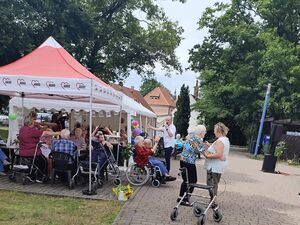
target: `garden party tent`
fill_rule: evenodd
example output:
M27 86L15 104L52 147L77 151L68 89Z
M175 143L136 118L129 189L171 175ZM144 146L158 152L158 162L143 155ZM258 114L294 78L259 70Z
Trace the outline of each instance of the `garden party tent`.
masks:
M91 73L66 51L60 44L56 42L54 38L49 37L43 44L29 54L10 64L0 67L0 95L18 96L30 98L65 100L90 101L90 112L92 111L92 102L121 105L122 97L122 93L115 90ZM89 192L91 192L91 172L89 175ZM92 113L90 113L90 117L89 123L92 124ZM92 131L90 125L90 137ZM91 161L90 163L90 171L91 169ZM91 140L89 146L91 146ZM90 152L91 155L91 147Z

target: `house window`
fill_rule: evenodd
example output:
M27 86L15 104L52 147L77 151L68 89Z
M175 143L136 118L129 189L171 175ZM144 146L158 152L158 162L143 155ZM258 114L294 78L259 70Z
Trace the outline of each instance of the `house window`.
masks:
M159 99L160 96L159 95L157 96L150 96L151 99Z

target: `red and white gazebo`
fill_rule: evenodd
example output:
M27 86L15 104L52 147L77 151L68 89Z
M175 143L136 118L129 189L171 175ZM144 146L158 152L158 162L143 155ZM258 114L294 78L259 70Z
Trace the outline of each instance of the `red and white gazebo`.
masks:
M16 61L4 66L0 67L0 95L17 96L24 98L49 99L90 102L90 116L89 120L90 128L90 138L89 142L90 150L90 172L91 170L91 158L92 106L93 102L98 103L118 105L121 106L123 94L117 91L91 73L74 58L53 38L49 37L45 42L32 52ZM89 189L87 194L93 194L91 188L91 172L89 175Z
M24 96L27 98L49 98L65 100L87 101L88 100L83 100L92 96L93 102L115 104L121 105L122 94L114 89L91 73L74 58L53 38L49 37L45 42L32 52L16 61L7 65L0 67L0 94L12 96Z

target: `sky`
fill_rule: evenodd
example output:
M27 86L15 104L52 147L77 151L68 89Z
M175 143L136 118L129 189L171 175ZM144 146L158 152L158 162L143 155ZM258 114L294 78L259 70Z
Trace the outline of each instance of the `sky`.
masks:
M218 2L218 0L187 0L187 3L174 2L170 0L158 0L158 5L163 8L167 16L173 21L178 21L179 25L184 29L183 37L184 39L176 50L176 54L179 59L180 63L182 64L183 72L180 76L175 74L170 77L171 78L164 76L164 72L159 69L160 68L155 69L156 79L160 82L173 93L176 91L178 95L180 91L180 87L184 84L188 85L192 94L196 81L196 79L199 75L190 70L185 70L189 65L188 60L189 56L188 52L195 44L199 44L203 42L204 37L208 35L207 29L199 30L197 23L203 13L207 7L211 7L216 2ZM124 83L125 86L129 87L133 86L137 90L139 89L142 82L140 77L136 73L131 73ZM230 0L219 0L221 2L227 2Z

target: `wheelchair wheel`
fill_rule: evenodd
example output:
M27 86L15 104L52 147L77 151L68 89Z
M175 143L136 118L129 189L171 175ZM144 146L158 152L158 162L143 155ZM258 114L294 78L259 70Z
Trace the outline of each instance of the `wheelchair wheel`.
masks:
M140 186L144 184L149 180L150 172L148 167L146 166L143 168L138 167L136 164L133 164L129 166L126 171L126 177L129 183L133 185Z
M193 213L195 217L199 217L204 213L205 209L202 205L199 204L195 204L193 208Z
M176 208L174 208L171 213L170 215L170 219L173 221L175 221L178 215L178 209Z
M205 221L206 219L205 214L203 214L198 218L197 225L205 225Z
M120 178L116 178L113 180L113 184L116 186L118 186L121 182Z
M220 222L222 219L222 215L220 211L221 210L215 210L217 211L213 211L213 218L215 222Z
M155 179L153 180L152 181L152 186L158 188L160 185L160 181L156 179Z

